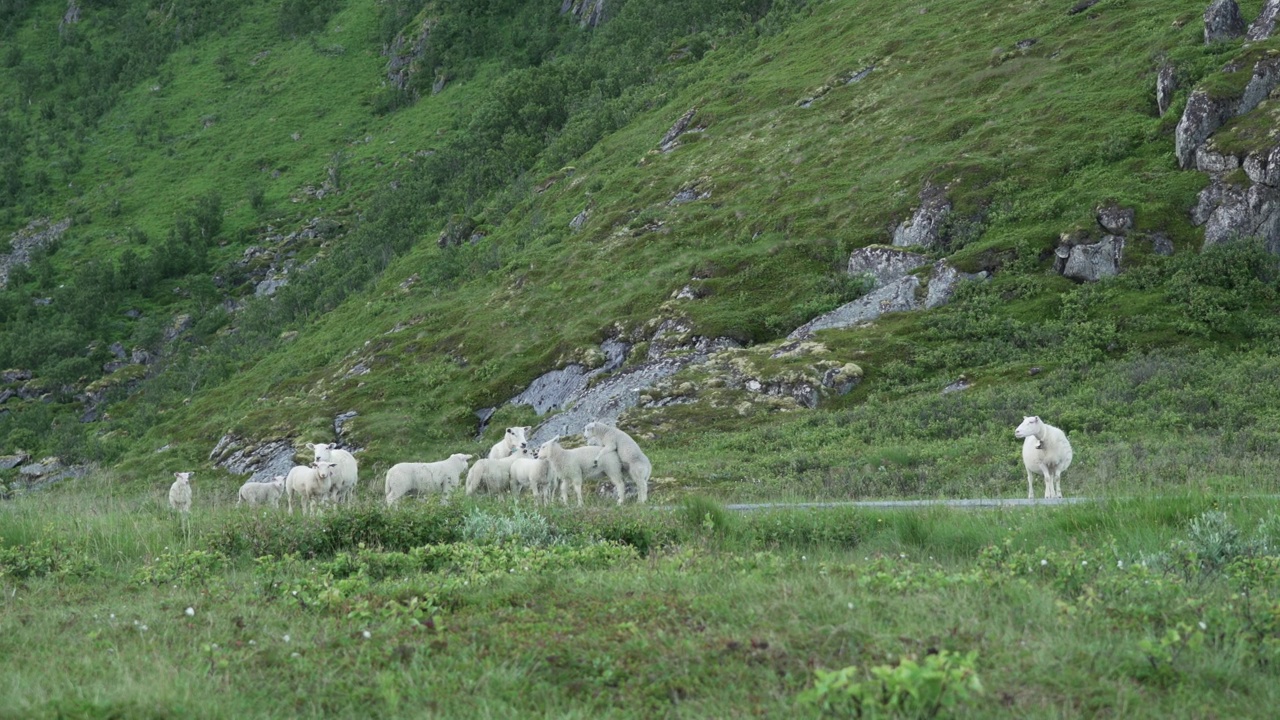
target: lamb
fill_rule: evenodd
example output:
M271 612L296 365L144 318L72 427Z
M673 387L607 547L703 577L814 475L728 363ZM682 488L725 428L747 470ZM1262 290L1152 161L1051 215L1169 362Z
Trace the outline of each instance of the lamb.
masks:
M445 460L428 463L400 463L393 466L387 471L384 487L387 505L391 506L402 497L412 492L420 494L440 493L443 501L447 501L447 496L457 487L461 474L467 470L468 463L474 456L470 454L455 453Z
M285 475L278 475L270 482L245 482L239 490L237 504L246 503L250 505L261 505L269 503L274 507L278 508L279 500L284 493L285 487Z
M174 472L175 479L169 490L168 497L170 508L185 514L190 512L192 500L192 491L190 485L190 479L193 474L192 472Z
M358 478L357 461L351 453L345 450L339 449L333 444L313 444L309 443L305 446L315 452L314 460L329 462L335 464L332 484L328 499L337 502L348 502L354 493Z
M637 502L643 503L647 502L648 484L652 471L652 464L635 441L626 433L611 424L601 420L597 420L586 425L583 432L588 444L600 446L595 458L598 463L608 453L616 453L622 466L637 489Z
M491 459L507 458L519 450L528 448L527 433L531 428L530 426L507 427L503 438L492 446L487 457Z
M1030 416L1025 418L1015 431L1015 437L1025 439L1022 450L1022 455L1027 473L1028 487L1028 498L1034 498L1033 474L1042 474L1045 481L1045 498L1063 498L1060 487L1060 476L1071 464L1073 457L1073 451L1065 434L1059 428L1046 424L1037 416Z
M558 435L542 445L538 452L538 456L549 461L551 482L558 482L562 503L567 504L567 493L570 486L575 490L578 506L582 506L582 484L584 480L607 478L612 482L618 496L618 504L622 504L625 494L625 487L622 477L622 467L617 453L607 453L596 462L597 449L589 446L570 449L565 449L559 442Z
M522 488L528 488L532 494L535 500L546 500L550 494L549 480L550 468L549 461L545 458L529 458L521 457L512 463L510 471L512 484L514 492L518 496Z
M468 473L466 481L465 490L467 496L473 495L482 485L486 492L493 493L502 492L511 487L511 468L513 463L522 458L530 458L532 454L525 445L516 449L515 454L501 458L484 458L476 461Z
M285 480L289 513L293 514L293 495L299 495L303 514L314 514L317 510L317 503L328 496L332 486L335 462L317 461L308 466L296 466L291 469Z

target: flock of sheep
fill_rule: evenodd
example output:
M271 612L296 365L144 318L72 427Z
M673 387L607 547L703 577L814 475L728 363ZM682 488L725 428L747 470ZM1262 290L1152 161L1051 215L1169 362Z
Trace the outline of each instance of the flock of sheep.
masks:
M489 493L511 492L517 495L527 489L538 501L549 502L558 486L562 503L568 503L568 490L573 489L579 506L583 505L582 486L585 480L608 479L615 489L619 505L624 501L627 477L636 485L638 502L646 503L652 467L646 455L629 435L606 421L595 421L587 424L582 433L588 446L568 449L561 446L558 435L535 450L529 446L526 435L530 427L509 427L487 455L467 468L472 455L457 453L444 460L425 463L397 463L386 472L384 490L388 506L409 494L439 494L446 497L456 489L465 471L465 491L468 496L482 490ZM293 467L287 475L276 476L272 482L246 482L239 490L237 504L278 506L283 495L292 514L295 495L304 514L314 514L321 502L347 502L353 496L358 477L357 461L351 453L328 444L306 444L316 454L313 463ZM191 472L176 472L168 495L171 509L188 513L192 504Z
M625 474L637 487L637 502L646 503L652 465L632 437L606 421L588 422L582 433L588 446L566 449L556 436L535 450L528 447L527 426L507 428L502 439L491 447L488 456L467 467L473 455L457 453L442 461L423 463L400 463L391 467L385 475L384 492L389 506L408 494L449 496L457 487L466 471L465 492L469 496L482 489L489 493L511 492L517 496L527 489L536 500L550 502L558 486L562 503L567 504L570 487L582 506L582 484L588 480L608 479L614 487L619 505L625 497ZM294 466L287 475L266 483L246 482L240 489L237 503L279 505L280 496L286 496L290 514L296 494L304 514L315 512L320 501L348 502L357 484L357 461L349 452L327 444L306 444L316 455L311 465ZM1015 437L1024 440L1022 454L1028 482L1028 498L1034 498L1034 475L1044 476L1045 498L1062 498L1060 476L1070 466L1074 453L1062 429L1044 423L1038 416L1027 416L1015 431ZM170 507L183 513L191 511L190 472L177 472L169 493Z

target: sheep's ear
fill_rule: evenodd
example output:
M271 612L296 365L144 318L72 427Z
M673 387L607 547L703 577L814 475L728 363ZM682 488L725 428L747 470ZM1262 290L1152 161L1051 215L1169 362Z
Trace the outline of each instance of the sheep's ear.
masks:
M531 426L523 426L523 430L524 430L526 434L531 430Z
M315 447L313 443L306 443L305 447L308 449L314 450L314 446Z
M179 472L175 472L173 473L174 477L180 479L181 477L181 473Z

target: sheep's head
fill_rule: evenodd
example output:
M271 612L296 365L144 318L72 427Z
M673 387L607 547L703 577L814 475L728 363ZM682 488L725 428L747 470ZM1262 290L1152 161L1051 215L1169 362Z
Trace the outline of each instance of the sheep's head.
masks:
M503 438L510 448L525 448L528 446L527 437L527 432L531 429L530 426L507 427Z
M1027 416L1015 431L1015 438L1022 439L1032 436L1037 436L1042 432L1043 426L1041 419L1037 416Z
M276 475L273 479L270 484L275 485L284 486L286 477L285 475Z
M475 455L470 454L456 453L450 456L450 460L461 461L465 463L470 461Z
M193 474L192 472L175 472L174 475L178 482L184 484L189 484L190 479Z
M559 437L558 435L543 443L536 452L536 456L544 458L549 457L552 447L560 447L558 442Z
M322 460L326 461L330 460L330 453L334 445L321 443L317 444L307 443L306 447L314 451L314 459L318 461Z
M315 461L310 465L317 470L318 476L321 480L329 479L332 474L332 470L336 463L325 461Z

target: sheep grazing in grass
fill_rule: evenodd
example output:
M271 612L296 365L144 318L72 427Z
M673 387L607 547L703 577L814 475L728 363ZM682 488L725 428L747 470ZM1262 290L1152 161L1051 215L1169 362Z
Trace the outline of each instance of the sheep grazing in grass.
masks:
M484 458L476 461L469 471L466 479L465 492L468 497L482 488L489 493L504 492L512 487L511 476L511 468L513 463L520 459L532 457L532 453L525 445L516 449L515 454L501 458Z
M503 438L492 446L487 457L491 459L499 459L508 457L514 454L519 450L528 448L527 433L531 428L530 426L507 427Z
M633 439L625 432L606 422L598 420L589 423L584 427L583 435L589 445L600 446L595 458L598 463L608 453L616 453L623 468L637 488L637 502L643 503L647 502L648 484L652 471L651 462Z
M247 482L242 485L238 493L237 505L244 503L252 506L257 505L263 505L269 503L278 509L279 501L285 490L285 475L278 475L270 482Z
M513 490L517 497L524 488L528 488L535 500L545 501L549 496L549 486L550 462L545 458L526 458L522 457L513 462L510 471Z
M1073 457L1072 447L1063 431L1056 427L1046 424L1037 416L1026 416L1015 432L1015 438L1024 439L1022 455L1027 473L1028 489L1028 498L1035 498L1033 476L1038 473L1044 477L1045 485L1045 498L1062 498L1060 483L1060 476L1071 464Z
M189 513L192 501L192 491L190 485L191 472L174 472L175 479L169 490L168 498L171 509L184 513Z
M618 505L622 503L625 495L625 487L622 477L622 468L617 453L607 453L596 462L597 448L588 446L570 449L564 448L559 442L558 435L542 445L538 452L538 456L547 460L550 465L549 479L553 484L558 482L562 503L567 504L567 495L569 488L573 489L577 497L577 505L582 506L582 481L608 478L616 489Z
M285 478L289 514L293 514L293 497L296 493L299 497L303 514L314 514L317 510L317 504L330 495L335 463L323 461L317 461L308 466L294 466Z
M447 496L458 486L460 477L467 469L468 462L475 456L468 454L455 453L445 460L427 463L400 463L393 466L387 471L384 487L387 505L391 505L409 493L425 494L432 493L440 493L443 502L447 501Z
M314 450L314 460L334 463L333 477L328 499L337 502L346 502L350 500L355 491L358 475L357 461L351 453L345 450L339 449L334 444L315 444L307 443L306 448Z

